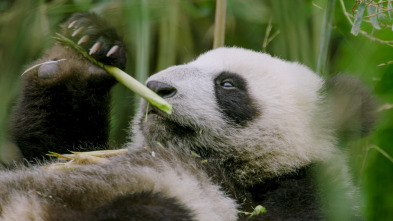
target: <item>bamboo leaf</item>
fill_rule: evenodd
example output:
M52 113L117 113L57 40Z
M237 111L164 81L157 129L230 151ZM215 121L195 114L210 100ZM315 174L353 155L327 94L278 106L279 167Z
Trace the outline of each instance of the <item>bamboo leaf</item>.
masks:
M382 63L377 66L383 66L393 64L393 61L387 61L389 62Z
M388 24L390 20L386 14L387 13L384 13L383 9L377 9L378 13L377 12L378 16L378 21L379 23Z
M270 35L270 33L272 29L272 20L270 17L265 33L265 35L262 46L262 51L265 52L266 52L266 49L271 40L273 40L273 38L269 37ZM274 34L278 34L277 32Z
M366 2L364 1L362 2L361 2L358 8L357 12L355 16L355 21L354 19L353 25L351 30L351 34L357 36L360 30L360 26L362 21L365 8L366 4Z
M378 14L377 12L377 8L373 6L369 6L368 8L367 6L367 11L369 16L371 16L370 19L371 22L374 28L379 30L381 29L378 22L378 16L372 16Z
M387 159L391 162L393 163L393 158L387 153L379 147L375 145L371 145L368 149L374 149L376 150L381 154Z
M280 30L278 30L270 36L268 40L268 44L275 38L280 34Z

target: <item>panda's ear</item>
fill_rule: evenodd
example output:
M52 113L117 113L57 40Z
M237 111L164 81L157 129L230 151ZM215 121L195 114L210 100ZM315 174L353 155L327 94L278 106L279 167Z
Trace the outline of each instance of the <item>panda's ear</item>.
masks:
M356 138L368 135L373 130L377 117L376 111L377 107L376 103L368 88L364 87L361 81L345 75L335 75L327 80L325 87L327 93L328 103L331 108L333 116L333 122L339 137L345 140Z

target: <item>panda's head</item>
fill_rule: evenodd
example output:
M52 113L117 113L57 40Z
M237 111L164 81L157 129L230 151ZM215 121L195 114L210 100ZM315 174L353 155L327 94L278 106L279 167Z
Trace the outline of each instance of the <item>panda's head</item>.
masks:
M188 64L171 67L151 76L145 84L173 105L173 115L167 115L143 101L139 113L134 122L134 142L153 146L159 143L163 146L173 146L187 151L191 150L207 159L220 160L227 163L238 180L247 185L251 185L263 179L294 171L298 168L329 157L334 151L335 140L329 122L322 91L324 81L305 66L275 58L269 55L239 48L220 48L207 52Z

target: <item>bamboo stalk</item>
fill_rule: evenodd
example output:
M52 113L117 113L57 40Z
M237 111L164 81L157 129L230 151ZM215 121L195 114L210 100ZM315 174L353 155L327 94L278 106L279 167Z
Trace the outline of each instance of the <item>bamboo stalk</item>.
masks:
M327 59L329 50L329 46L331 33L332 21L333 19L336 0L329 0L328 3L324 18L320 46L320 52L319 50L317 65L316 72L321 75L325 75L327 71Z
M162 70L176 63L176 54L177 50L176 45L179 44L178 34L180 25L179 26L180 19L179 21L180 13L180 4L183 4L178 0L170 0L167 8L166 9L165 17L160 20L159 33L160 38L159 39L159 53L157 65L157 70ZM186 36L180 36L183 38Z
M215 20L214 35L214 39L213 48L223 47L225 43L225 29L226 11L226 7L227 3L226 0L217 0L216 3Z
M136 37L137 41L136 48L136 64L135 77L138 81L143 82L148 78L149 68L149 59L150 43L149 45L150 33L149 12L147 0L139 0L140 4L140 10L137 25L137 33Z

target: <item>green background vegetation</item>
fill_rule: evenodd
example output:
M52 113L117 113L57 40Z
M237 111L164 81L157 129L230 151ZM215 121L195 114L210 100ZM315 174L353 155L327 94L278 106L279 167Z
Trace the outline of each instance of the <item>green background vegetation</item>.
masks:
M1 0L0 8L0 157L3 162L12 159L14 146L7 140L7 125L13 105L20 89L20 74L55 41L51 38L58 29L58 24L74 12L81 11L93 11L106 18L124 37L129 54L129 63L126 71L141 81L145 80L149 75L172 65L188 62L213 47L215 0L120 0L116 1L96 0ZM373 92L378 102L379 107L384 107L378 112L380 117L375 132L370 136L349 144L350 161L355 183L360 186L361 200L364 206L362 211L367 220L393 220L393 161L388 157L393 155L393 64L381 66L377 65L393 60L393 49L391 45L377 43L361 35L355 36L350 33L351 25L345 17L338 0L333 15L332 32L329 48L326 73L335 73L344 72L355 76L363 81ZM322 30L324 14L327 7L328 0L228 0L227 7L225 44L261 51L270 18L272 22L272 33L280 32L264 50L274 56L303 63L316 71ZM113 89L113 103L111 139L114 144L120 145L127 141L126 131L139 99L120 84ZM384 22L388 26L374 32L365 21L361 27L378 38L393 41L392 19L386 16ZM346 0L345 4L349 13L356 1Z

